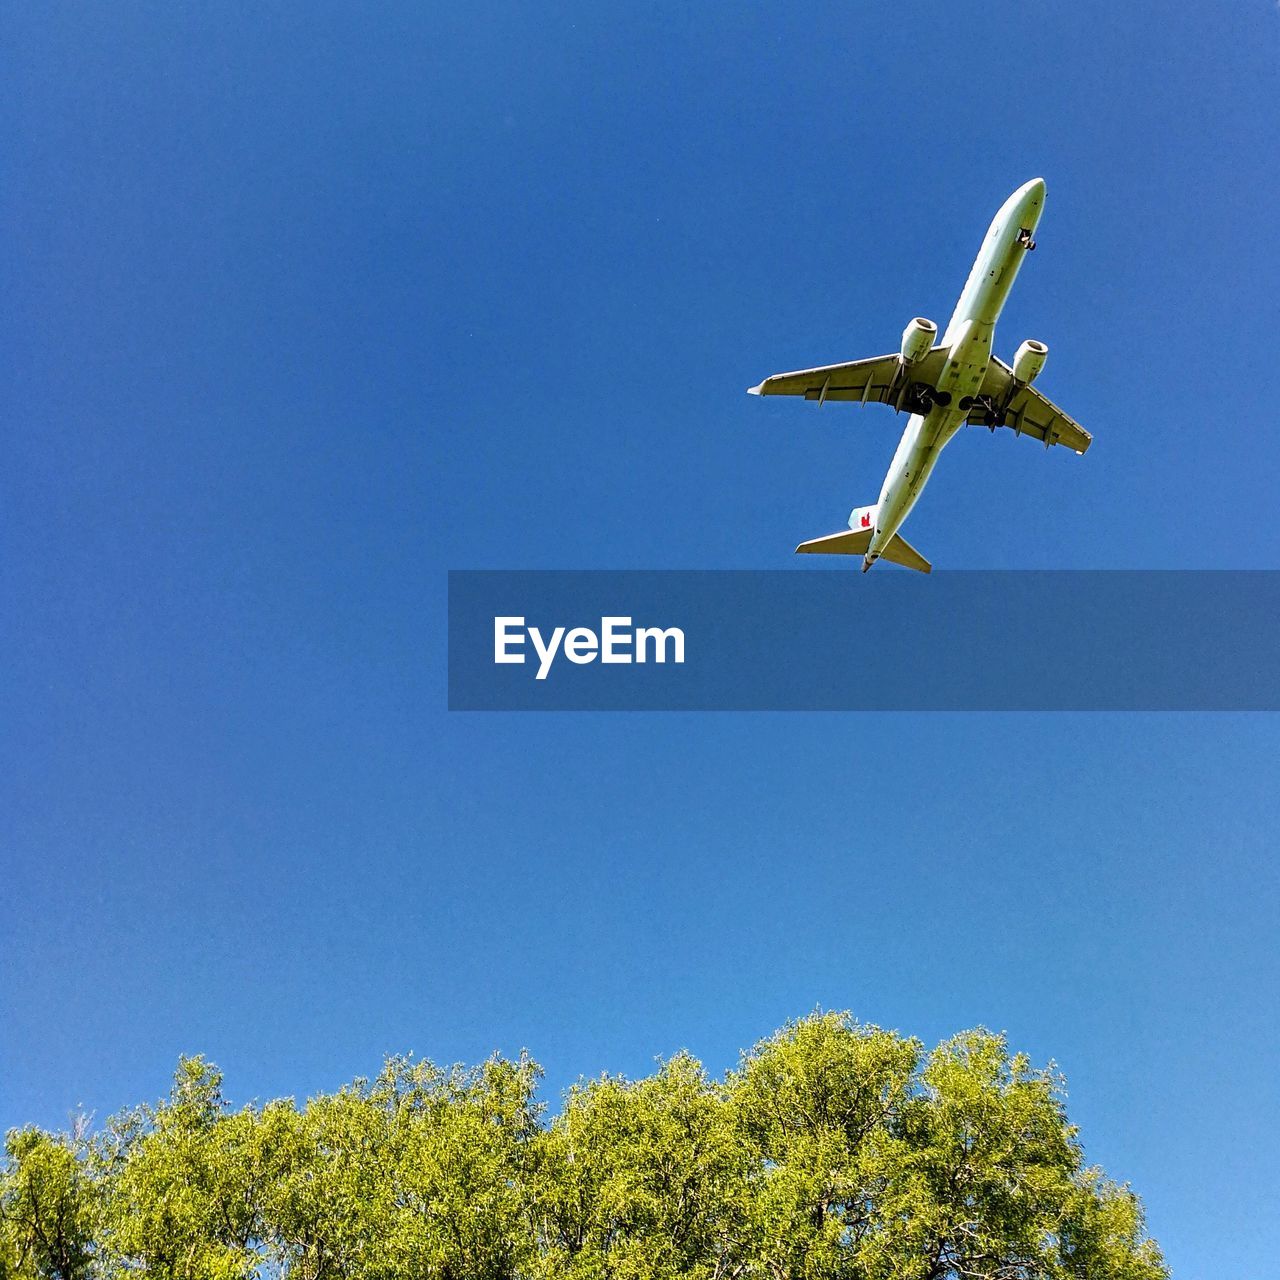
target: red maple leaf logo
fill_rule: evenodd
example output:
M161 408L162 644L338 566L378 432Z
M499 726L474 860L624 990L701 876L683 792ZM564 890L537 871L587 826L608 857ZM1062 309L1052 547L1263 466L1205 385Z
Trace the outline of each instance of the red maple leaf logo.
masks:
M871 526L871 518L870 513L864 513L861 518L860 527L867 528Z

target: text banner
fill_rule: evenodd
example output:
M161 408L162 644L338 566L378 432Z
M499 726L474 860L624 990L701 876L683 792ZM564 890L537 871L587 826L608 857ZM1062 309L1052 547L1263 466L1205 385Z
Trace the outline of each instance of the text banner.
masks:
M449 708L456 710L1280 710L1280 571L945 571L923 576L880 567L870 573L821 571L454 571L449 574Z

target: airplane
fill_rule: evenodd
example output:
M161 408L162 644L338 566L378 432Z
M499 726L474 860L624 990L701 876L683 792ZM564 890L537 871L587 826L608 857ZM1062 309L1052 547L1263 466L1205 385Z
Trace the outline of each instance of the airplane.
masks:
M903 333L899 353L770 376L747 391L753 395L795 395L822 404L829 400L884 403L910 416L875 504L853 509L847 529L799 544L796 553L862 554L864 574L880 558L929 574L932 566L898 532L923 491L941 451L963 424L1011 428L1017 433L1085 454L1093 437L1032 386L1047 360L1047 345L1034 340L1023 341L1009 366L992 354L994 329L1025 255L1036 248L1035 233L1043 211L1046 187L1037 177L1016 190L996 213L943 337L935 346L937 325L922 316L912 319Z

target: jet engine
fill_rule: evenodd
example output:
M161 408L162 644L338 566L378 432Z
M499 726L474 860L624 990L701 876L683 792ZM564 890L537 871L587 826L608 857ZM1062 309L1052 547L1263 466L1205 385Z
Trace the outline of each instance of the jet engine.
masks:
M937 333L937 325L924 317L916 317L911 321L903 332L901 350L901 358L905 364L911 364L923 357L931 349Z
M1026 340L1018 348L1014 358L1013 371L1014 380L1023 385L1029 384L1037 377L1046 362L1048 349L1046 345L1034 340Z

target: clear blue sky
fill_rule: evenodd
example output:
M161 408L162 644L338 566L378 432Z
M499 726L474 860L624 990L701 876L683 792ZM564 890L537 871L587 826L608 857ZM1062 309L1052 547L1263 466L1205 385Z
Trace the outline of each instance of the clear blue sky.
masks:
M852 505L873 501L901 425L889 412L750 400L743 389L773 371L891 350L911 314L946 320L992 212L1021 181L1046 177L1047 213L997 336L1005 358L1028 335L1050 344L1044 387L1096 434L1086 459L974 429L951 446L910 526L911 540L941 567L1277 567L1276 373L1280 12L1274 2L713 6L14 3L0 17L8 71L0 90L3 442L0 458L0 903L0 1124L59 1123L78 1102L101 1115L163 1091L179 1052L210 1054L237 1100L328 1089L403 1049L449 1061L529 1047L547 1067L550 1097L580 1073L647 1071L654 1055L686 1047L722 1070L740 1047L820 1003L932 1039L980 1022L1065 1069L1090 1156L1137 1187L1179 1276L1261 1275L1280 1251L1276 991L1278 721L1264 716L485 716L445 713L444 576L449 567L790 567L796 541L837 528Z

